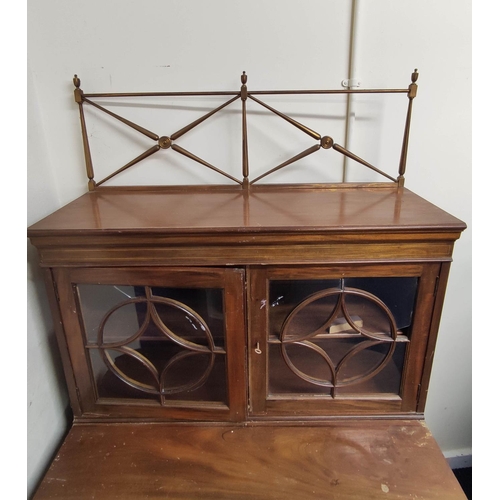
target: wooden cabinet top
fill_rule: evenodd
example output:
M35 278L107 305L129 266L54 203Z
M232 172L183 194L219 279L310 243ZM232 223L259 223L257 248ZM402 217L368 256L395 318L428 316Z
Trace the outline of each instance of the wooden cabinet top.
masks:
M30 227L27 234L31 237L54 235L68 235L89 234L98 235L176 233L206 234L221 233L300 233L307 232L360 233L379 232L390 233L439 232L454 233L455 240L466 227L464 223L405 188L341 187L267 186L252 189L248 191L232 187L200 188L194 187L151 189L106 189L89 192Z

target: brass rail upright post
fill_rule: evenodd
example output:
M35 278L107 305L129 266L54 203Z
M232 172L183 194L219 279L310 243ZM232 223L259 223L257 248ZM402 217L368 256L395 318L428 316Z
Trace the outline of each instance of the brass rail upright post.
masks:
M88 179L88 185L89 191L95 190L96 184L94 178L94 173L91 156L89 142L83 108L84 93L80 88L81 81L75 73L73 80L75 86L74 95L75 101L79 105L80 118L82 133L86 170Z
M248 188L249 182L248 178L249 174L248 153L247 119L246 112L246 103L248 95L247 86L246 87L247 76L244 70L241 76L241 94L242 108L242 163L243 185L244 189Z
M411 83L408 88L408 98L409 100L407 114L402 147L399 169L399 175L397 179L399 188L404 186L404 176L406 168L407 154L408 150L410 126L411 121L412 107L413 99L416 98L418 85L416 83L419 75L417 69L415 69L411 76Z

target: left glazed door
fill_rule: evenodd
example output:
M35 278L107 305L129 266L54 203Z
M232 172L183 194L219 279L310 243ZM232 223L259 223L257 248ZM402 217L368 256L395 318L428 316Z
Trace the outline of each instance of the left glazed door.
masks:
M241 268L59 268L52 271L66 346L74 377L75 395L80 407L75 412L76 417L82 419L95 418L118 419L149 418L163 420L244 420L246 411L244 273Z

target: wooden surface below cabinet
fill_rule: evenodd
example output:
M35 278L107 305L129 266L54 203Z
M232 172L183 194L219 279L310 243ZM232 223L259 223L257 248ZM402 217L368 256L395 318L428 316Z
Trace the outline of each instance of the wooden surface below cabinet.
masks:
M286 500L325 499L351 500L382 499L462 500L466 498L430 432L422 422L402 420L398 421L363 421L337 422L333 425L299 426L269 425L265 426L208 426L149 424L107 424L75 425L57 455L33 500L56 498L80 500L84 498L132 500L143 498L238 500Z

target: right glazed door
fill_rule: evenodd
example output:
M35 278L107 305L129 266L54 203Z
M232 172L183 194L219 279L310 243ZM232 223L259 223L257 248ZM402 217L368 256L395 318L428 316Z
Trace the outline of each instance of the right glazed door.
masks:
M416 412L439 274L440 264L396 264L299 267L270 267L250 269L249 353L250 367L250 414L256 416L324 416L340 414L398 414Z

